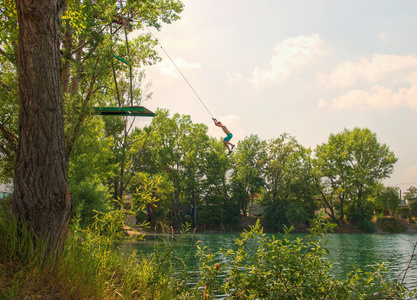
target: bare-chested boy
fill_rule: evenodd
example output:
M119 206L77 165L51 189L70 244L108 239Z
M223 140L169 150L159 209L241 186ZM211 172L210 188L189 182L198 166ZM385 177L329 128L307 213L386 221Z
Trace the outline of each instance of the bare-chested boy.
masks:
M228 135L224 138L223 142L225 146L228 150L228 155L230 155L235 145L234 145L229 141L232 139L233 135L227 128L225 125L224 125L219 121L217 121L214 117L213 120L216 126L221 127L226 135Z

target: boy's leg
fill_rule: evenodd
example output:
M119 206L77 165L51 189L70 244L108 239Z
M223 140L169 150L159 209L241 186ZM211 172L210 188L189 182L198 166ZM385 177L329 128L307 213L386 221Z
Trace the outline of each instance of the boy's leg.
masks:
M231 144L227 141L223 141L223 143L230 153L230 150L231 152L229 145L227 144Z

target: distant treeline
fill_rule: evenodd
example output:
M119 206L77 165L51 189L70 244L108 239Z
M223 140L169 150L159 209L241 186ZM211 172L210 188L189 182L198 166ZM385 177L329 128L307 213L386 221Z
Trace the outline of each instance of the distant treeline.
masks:
M77 140L71 156L70 171L70 181L76 209L88 224L93 210L108 209L105 199L107 191L115 202L114 208L120 208L124 195L131 195L132 208L138 223L149 221L152 229L171 226L178 228L187 223L198 229L211 228L228 229L238 222L241 214L246 214L250 203L262 204L265 209L263 224L269 230L282 230L283 226L299 225L306 226L320 208L334 223L341 224L345 221L356 224L363 229L371 231L373 213L395 212L400 202L398 190L392 187L385 187L380 181L390 176L397 158L387 145L378 143L376 134L365 128L346 129L342 132L330 135L327 142L317 146L314 150L300 145L295 138L284 132L275 139L263 141L256 135L249 135L239 142L229 157L221 141L208 136L206 125L192 123L190 116L176 114L170 117L168 110L158 110L151 126L130 131L121 117L98 117L91 120L91 126L85 126L83 137ZM404 196L413 198L413 189Z

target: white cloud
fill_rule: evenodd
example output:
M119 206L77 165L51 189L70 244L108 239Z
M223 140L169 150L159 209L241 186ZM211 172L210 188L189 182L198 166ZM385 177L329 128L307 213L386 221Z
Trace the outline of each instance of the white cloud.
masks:
M389 108L399 106L404 104L404 95L401 93L393 94L391 90L388 88L376 85L371 87L369 91L359 90L352 90L345 94L333 100L332 101L332 106L337 109L354 108L363 110L373 108Z
M415 77L417 70L417 58L413 56L383 55L379 54L375 54L371 60L366 59L362 59L358 62L347 61L340 64L336 67L330 76L325 76L321 73L319 77L327 88L344 88L353 86L359 82L376 83L382 80L389 79L393 81L398 81L409 82L412 77Z
M190 63L181 58L179 58L174 60L175 66L171 61L167 60L165 60L162 62L158 64L158 66L162 74L167 75L165 76L173 78L177 78L181 75L180 74L175 65L179 68L179 69L182 73L184 69L199 69L201 68L200 64L196 63Z
M409 107L417 110L417 58L412 56L385 55L375 54L371 60L362 59L358 62L347 61L342 63L336 67L330 75L326 77L324 74L318 74L318 79L328 88L351 89L342 95L338 96L331 100L331 106L338 109L354 108L364 110L373 108L384 109L403 106ZM319 107L323 107L324 99L320 99Z
M276 45L274 54L268 62L261 68L257 67L253 72L253 83L257 88L261 88L267 85L269 85L275 82L284 80L305 66L315 61L317 57L325 54L325 50L322 50L324 42L319 36L318 34L313 34L309 36L303 36L293 37L281 42Z
M414 85L410 88L402 88L397 93L393 93L391 89L378 85L374 85L368 90L352 90L341 96L332 100L332 107L339 109L354 108L362 110L370 109L374 108L383 109L406 106L413 109L417 110L417 85ZM319 107L324 107L319 104Z
M244 77L241 73L235 72L230 72L226 73L226 75L227 79L228 77L228 82L238 82L245 78Z

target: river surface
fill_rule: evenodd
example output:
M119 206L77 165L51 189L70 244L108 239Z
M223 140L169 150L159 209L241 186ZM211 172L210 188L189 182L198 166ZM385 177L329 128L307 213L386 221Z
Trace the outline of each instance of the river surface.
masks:
M389 279L402 278L403 274L409 263L412 255L414 246L417 241L417 234L330 234L321 239L328 241L326 246L331 252L325 257L333 263L331 274L342 279L346 278L346 274L353 270L353 265L363 269L375 264L385 262ZM212 253L216 253L216 258L220 260L224 259L218 251L219 248L223 248L228 249L232 248L237 249L233 241L240 235L236 234L195 234L197 235L187 237L179 245L175 245L175 241L181 237L168 235L163 238L160 236L146 241L132 242L128 243L123 246L123 251L130 254L133 250L138 251L138 255L147 255L152 252L161 251L164 245L169 245L175 253L175 257L184 259L188 267L188 270L196 270L198 265L199 260L195 257L196 249L194 245L197 241L201 248L206 246L211 249ZM412 265L407 272L405 279L406 285L410 288L417 288L417 260L413 258ZM271 238L273 234L265 234ZM276 237L281 236L277 234Z

